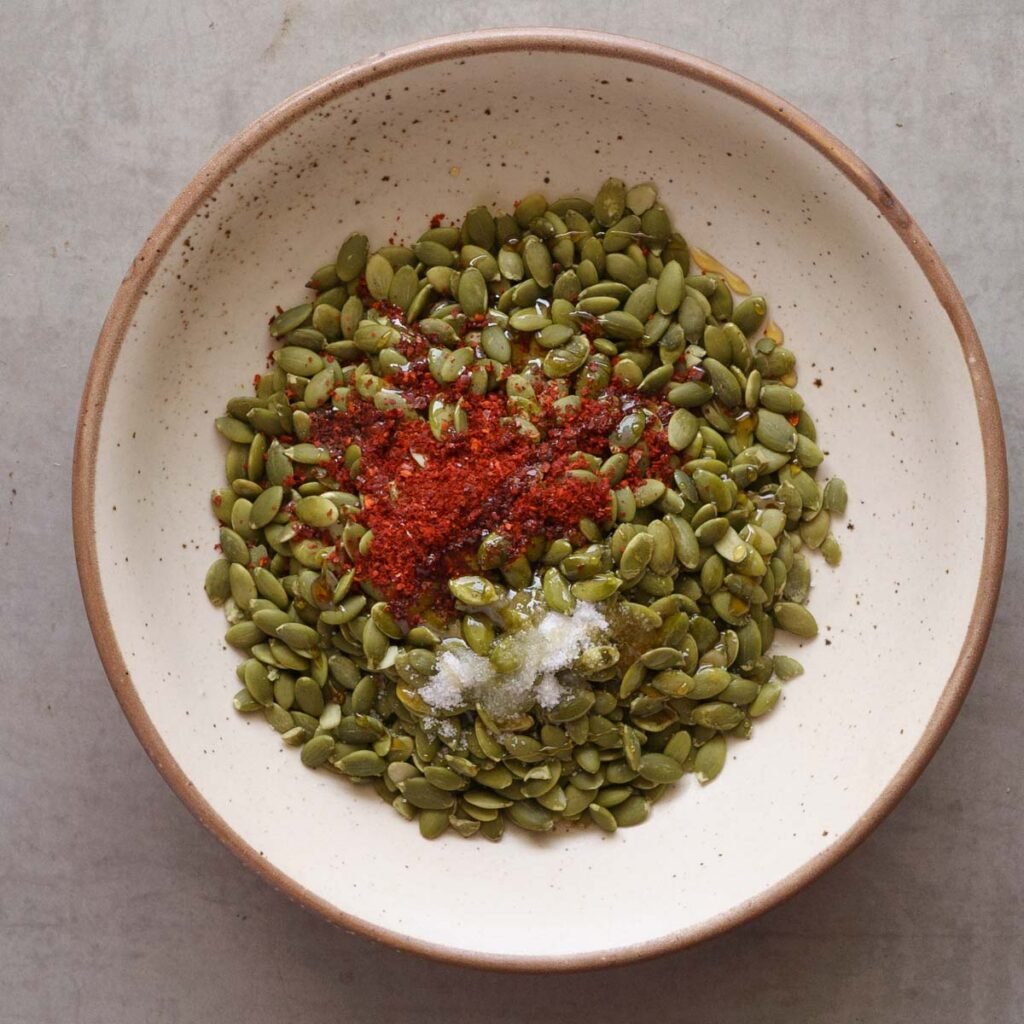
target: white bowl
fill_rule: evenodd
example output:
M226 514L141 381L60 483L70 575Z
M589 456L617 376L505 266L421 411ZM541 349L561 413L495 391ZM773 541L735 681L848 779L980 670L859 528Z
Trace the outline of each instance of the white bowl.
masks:
M517 969L569 969L645 957L719 933L793 894L860 842L912 784L950 725L976 669L996 601L1004 554L1007 502L1001 425L985 358L959 294L931 247L897 200L850 151L787 103L727 71L659 46L585 32L491 31L416 45L350 68L294 96L241 133L201 171L153 230L118 292L97 346L82 405L74 481L75 539L89 617L112 685L150 757L190 809L248 864L285 892L340 924L403 948L449 960ZM538 839L512 832L498 845L447 837L430 844L375 798L323 772L308 772L263 724L231 710L236 655L222 645L223 615L205 601L201 583L217 537L207 495L222 479L222 446L211 422L227 397L245 389L269 349L265 325L274 305L299 302L308 270L331 257L348 230L409 237L437 210L457 215L479 202L508 203L526 192L591 192L611 173L631 181L652 179L690 242L711 251L767 295L790 343L828 455L826 470L844 476L852 494L840 570L817 569L812 605L823 634L800 653L807 674L787 685L782 707L757 725L752 743L735 743L723 776L703 789L689 779L641 827L606 836L593 830Z

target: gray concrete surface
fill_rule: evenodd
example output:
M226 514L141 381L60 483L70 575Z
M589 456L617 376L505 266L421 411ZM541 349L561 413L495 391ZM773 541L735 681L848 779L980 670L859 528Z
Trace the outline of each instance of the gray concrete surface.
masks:
M0 459L0 697L0 1024L239 1021L564 1022L652 1021L1017 1024L1024 1019L1023 746L1021 492L1015 481L1010 554L1000 612L980 675L960 718L921 781L886 823L849 859L787 905L718 941L643 965L569 977L503 977L419 961L332 929L250 876L178 803L138 746L107 686L82 612L69 533L70 454L80 387L104 311L133 254L164 207L218 145L281 97L353 59L425 36L504 23L577 25L646 37L703 55L766 84L809 112L855 148L907 204L948 262L977 320L999 387L1013 466L1024 437L1020 283L1024 249L1023 9L1019 0L833 3L657 0L516 3L274 0L8 0L0 4L0 388L4 413Z

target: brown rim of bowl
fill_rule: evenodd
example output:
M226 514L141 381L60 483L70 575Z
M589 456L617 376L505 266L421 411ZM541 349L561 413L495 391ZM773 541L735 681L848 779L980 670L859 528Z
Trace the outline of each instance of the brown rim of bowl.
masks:
M977 670L994 615L1004 564L1008 513L1007 474L1002 426L994 387L981 344L964 303L947 270L916 223L876 175L854 153L804 113L757 84L705 60L652 43L602 33L544 28L489 30L429 40L380 55L336 73L293 95L251 124L213 156L166 211L140 251L119 288L103 326L89 370L80 409L73 469L73 528L77 563L87 614L106 673L127 718L146 751L171 788L199 820L251 868L286 895L338 925L402 950L455 964L512 971L570 971L640 961L711 938L752 919L794 895L861 843L915 782L950 727ZM594 954L534 957L480 953L423 941L368 923L329 904L266 861L216 813L185 775L152 723L133 684L112 627L102 589L95 542L95 463L108 382L141 294L163 256L196 209L251 152L307 112L344 93L403 70L460 57L520 50L561 51L624 59L670 71L738 98L780 123L818 150L872 201L916 259L958 334L974 389L986 461L986 507L984 552L972 615L957 662L919 742L874 803L838 840L783 880L753 898L701 924L649 941Z

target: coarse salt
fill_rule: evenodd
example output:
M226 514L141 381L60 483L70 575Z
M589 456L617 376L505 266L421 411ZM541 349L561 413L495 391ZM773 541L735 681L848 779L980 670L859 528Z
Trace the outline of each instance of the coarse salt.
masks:
M567 690L556 674L569 668L584 650L598 639L608 628L608 622L595 605L581 602L571 616L548 611L531 627L511 635L513 650L521 659L521 666L513 673L498 673L490 660L465 647L447 650L439 657L434 675L417 693L428 705L440 712L451 711L468 703L476 703L495 716L509 715L528 708L535 703L544 709L555 708Z

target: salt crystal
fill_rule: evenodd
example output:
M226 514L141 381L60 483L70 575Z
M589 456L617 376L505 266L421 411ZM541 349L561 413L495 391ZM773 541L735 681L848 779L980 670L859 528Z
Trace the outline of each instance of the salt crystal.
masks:
M535 692L538 705L545 710L549 710L557 706L562 696L562 689L556 675L548 673L539 680L535 688Z

